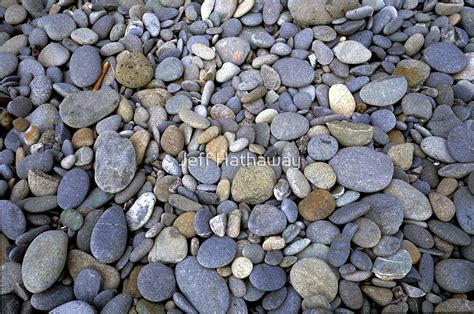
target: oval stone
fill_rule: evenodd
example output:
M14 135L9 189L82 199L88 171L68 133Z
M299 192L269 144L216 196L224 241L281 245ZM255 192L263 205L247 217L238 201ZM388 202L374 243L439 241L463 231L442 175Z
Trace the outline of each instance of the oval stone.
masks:
M118 206L113 206L106 210L100 217L93 229L91 237L90 247L92 255L101 263L112 263L118 260L122 255L125 250L127 242L127 228L125 216L123 210Z
M286 227L287 223L287 219L285 214L281 210L274 206L265 204L260 205L256 205L251 212L248 221L248 229L254 234L258 236L266 236L278 234L282 232Z
M329 163L336 173L338 183L347 188L358 192L371 193L382 190L390 184L393 174L393 164L390 158L386 155L366 147L348 147L339 151L333 159Z
M59 206L64 209L71 209L75 208L81 204L84 200L88 192L89 188L89 177L86 171L80 168L76 168L67 172L63 177L59 185L57 193L57 201Z
M275 291L281 288L285 285L286 281L286 273L281 267L277 266L273 266L265 264L258 264L253 268L252 272L249 277L250 283L256 288L265 291Z
M278 73L281 79L282 84L288 87L292 87L297 88L306 86L311 84L313 80L314 76L314 71L310 64L303 60L296 58L285 58L279 60L273 64L272 68Z
M147 223L151 216L153 212L154 206L156 202L156 196L151 192L146 192L139 196L139 197L130 208L127 212L126 215L127 224L130 231L135 231L143 227Z
M176 284L174 273L172 269L159 262L146 264L140 271L137 280L137 287L142 296L146 299L152 302L160 302L170 298L175 290Z
M408 86L407 81L403 76L385 76L387 77L380 78L373 81L363 87L360 92L360 98L366 103L370 105L377 106L388 106L394 104L400 100L401 100L407 91ZM383 93L380 91L384 91Z
M474 289L474 263L466 260L456 259L447 259L441 261L436 264L435 269L435 274L436 282L444 289L450 292L455 293L468 293Z
M338 279L329 265L321 259L315 258L303 258L295 263L291 269L290 274L290 281L293 287L301 297L306 298L316 294L323 295L329 303L336 297L338 290Z
M197 256L198 263L207 268L218 268L223 267L231 263L235 256L237 252L237 245L235 241L231 238L226 236L220 237L214 235L208 239L203 242L199 248Z
M309 129L309 123L307 119L303 116L297 113L290 112L286 112L278 115L272 120L271 127L271 132L273 136L280 140L294 140L306 134Z
M61 231L51 230L38 235L29 246L23 259L22 270L22 279L25 286L30 293L38 293L44 291L53 285L60 276L66 263L68 242L67 234Z
M24 214L20 208L14 203L10 201L6 200L0 200L0 217L1 215L0 224L0 232L4 234L8 238L12 240L16 240L16 238L25 232L26 228L26 219Z

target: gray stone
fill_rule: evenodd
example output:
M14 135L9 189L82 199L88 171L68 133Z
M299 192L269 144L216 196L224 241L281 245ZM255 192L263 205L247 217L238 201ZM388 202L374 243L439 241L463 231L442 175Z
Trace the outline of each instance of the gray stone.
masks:
M211 268L218 268L223 267L231 263L235 256L237 252L237 244L233 239L226 236L221 237L214 235L203 242L199 248L197 256L197 260L202 267Z
M63 100L59 107L59 113L64 123L73 128L84 128L96 123L114 111L117 107L121 98L118 93L114 91L107 91L103 90L101 91L83 91L70 94Z
M440 72L451 74L457 73L464 69L467 63L466 57L462 51L453 44L449 42L437 42L433 43L425 49L423 56L424 59L431 67ZM449 58L445 57L449 55Z
M89 189L89 177L86 171L79 168L75 168L67 172L63 177L59 185L57 194L57 198L58 204L61 208L65 209L70 208L75 208L81 204L85 199Z
M331 136L325 134L321 134L314 137L308 142L307 149L308 153L310 157L317 161L325 161L331 159L337 153L338 149L338 144L335 138Z
M436 264L435 269L435 275L436 281L440 287L449 292L456 293L466 293L472 291L474 288L474 263L469 261L458 259L448 259L440 261Z
M110 193L116 193L125 189L132 180L135 174L136 168L136 156L134 147L130 140L120 137L117 133L107 136L108 132L101 134L97 139L96 144L98 147L96 151L96 160L94 165L95 175L95 181L98 187L104 191ZM99 140L101 144L98 146Z
M33 294L31 297L31 304L33 308L42 311L49 311L53 309L74 299L73 287L57 283L48 289L42 292Z
M0 79L2 79L14 73L18 65L18 60L14 54L9 52L0 52L0 58L2 61L0 65Z
M60 14L48 15L44 16L37 20L37 25L45 30L47 34L52 40L56 41L60 41L70 36L71 32L76 28L76 24L72 18L68 15L59 13Z
M204 157L199 157L195 158L189 158L187 162L189 173L200 182L206 184L213 184L219 181L221 175L221 171L219 167L216 162L208 158Z
M359 2L354 0L347 1L341 0L330 1L324 0L291 0L287 2L290 13L297 23L303 26L310 25L328 24L337 19L343 17L347 11L360 7Z
M38 61L46 68L53 66L61 66L65 64L69 60L70 54L69 50L68 50L62 45L54 42L49 44L43 48L38 56Z
M393 164L389 157L383 154L366 147L351 147L340 150L329 163L336 173L338 183L348 188L359 192L370 193L382 190L389 185L393 175Z
M8 238L12 240L16 240L19 235L23 234L26 230L26 219L24 214L20 208L14 203L10 201L6 200L0 200L0 215L2 219L0 221L0 232Z
M69 65L71 79L74 84L79 87L87 87L92 85L96 82L100 75L102 66L100 57L98 49L92 46L87 45L79 47L75 50L71 57Z
M102 278L99 272L91 268L86 268L81 270L78 275L75 279L74 284L74 294L78 300L80 300L92 304L95 297L100 291L102 287Z
M474 162L474 127L469 127L466 125L459 125L452 128L448 135L447 140L447 148L449 153L456 161L461 162Z
M112 263L118 260L122 255L125 250L127 242L127 227L125 217L122 208L116 206L112 206L101 215L93 229L90 242L90 249L93 256L101 263Z
M427 197L415 188L406 182L399 179L393 179L389 186L384 190L385 193L394 196L399 200L402 205L404 213L404 217L408 219L417 220L427 220L432 214L432 210L431 206Z
M363 87L360 92L360 96L363 101L368 104L376 106L388 106L394 104L400 100L404 96L407 91L408 86L405 78L401 76L387 76L373 81ZM382 90L386 92L383 93L379 92Z
M50 311L51 314L65 314L72 313L91 314L95 314L96 312L94 308L94 307L83 301L75 300L76 301L71 301L63 304L57 307Z
M176 282L174 273L172 269L159 262L154 262L146 265L139 272L137 280L137 286L139 291L144 298L152 302L160 302L170 298L173 294L176 288Z
M27 290L33 293L38 293L44 291L53 285L60 276L66 263L68 239L67 235L62 231L53 230L44 232L35 238L28 248L23 259L22 268L22 276L23 282Z
M370 50L368 50L365 46L360 43L356 41L351 40L347 40L340 43L334 47L334 53L337 59L343 63L348 64L359 64L363 63L367 61L371 58L372 54Z
M272 120L271 127L271 131L273 136L280 140L293 140L298 138L306 134L309 128L309 123L307 119L303 116L299 114L291 112L286 112L278 115Z
M277 266L272 266L265 264L258 264L253 268L252 272L249 277L250 283L256 288L265 291L275 291L281 289L285 284L287 280L285 271L281 267Z
M178 286L182 292L198 312L214 312L219 313L228 311L230 300L230 294L225 280L214 270L203 268L198 262L196 257L189 256L181 262L176 265L175 274ZM202 289L202 287L206 287L206 289Z
M288 87L303 87L311 84L313 80L314 76L314 71L310 64L303 60L295 58L283 58L274 63L272 67L279 75L281 79L282 84Z
M321 243L326 245L330 245L333 240L340 232L338 227L332 223L328 221L324 220L320 220L311 223L306 230L306 237L314 243Z
M434 219L433 219L428 222L428 226L432 233L442 239L450 243L461 246L466 246L470 244L471 240L470 236L461 229L453 224L448 222L444 222Z
M330 221L336 224L340 224L340 225L348 223L362 216L368 212L372 208L368 202L355 202L350 204L349 204L342 207L333 212L329 218Z
M270 205L262 205L256 205L251 212L248 221L248 227L250 231L254 234L258 236L264 236L275 235L281 233L285 229L287 224L287 220L285 214L281 210L274 206Z
M389 256L385 257L377 257L374 263L373 271L375 276L383 280L388 280L399 279L403 278L407 275L411 268L412 262L410 255L406 250L400 249L399 251Z
M165 82L168 82L176 80L182 76L184 71L183 65L179 59L175 57L168 57L158 64L155 71L155 78L159 79Z
M467 187L461 187L455 192L453 200L456 207L456 218L460 227L467 233L474 236L474 196Z
M242 38L238 37L226 37L228 38L223 38L216 42L215 47L217 53L224 63L226 62L230 62L236 65L240 65L244 63L250 51L250 45L248 41Z

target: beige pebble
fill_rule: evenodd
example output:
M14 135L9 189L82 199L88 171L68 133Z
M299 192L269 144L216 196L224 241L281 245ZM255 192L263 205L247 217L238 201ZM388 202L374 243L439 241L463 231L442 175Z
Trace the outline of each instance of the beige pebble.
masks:
M285 240L280 236L270 236L263 242L262 247L265 251L278 250L280 250L284 248L285 246Z
M227 223L227 228L226 235L232 238L236 238L239 236L240 232L241 214L242 216L240 209L234 209L229 215Z
M232 273L237 278L241 279L245 278L249 276L253 269L253 265L250 259L249 259L245 257L237 257L232 263L231 267Z
M446 222L450 221L454 216L456 212L456 208L454 204L448 197L436 192L431 192L428 196L431 205L434 213L439 220Z

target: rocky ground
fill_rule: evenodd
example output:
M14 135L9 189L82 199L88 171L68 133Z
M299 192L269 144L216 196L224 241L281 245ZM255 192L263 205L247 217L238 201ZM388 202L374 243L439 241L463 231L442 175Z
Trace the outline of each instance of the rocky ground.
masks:
M192 2L187 0L0 0L0 215L1 313L106 313L335 313L474 312L474 0L208 0Z

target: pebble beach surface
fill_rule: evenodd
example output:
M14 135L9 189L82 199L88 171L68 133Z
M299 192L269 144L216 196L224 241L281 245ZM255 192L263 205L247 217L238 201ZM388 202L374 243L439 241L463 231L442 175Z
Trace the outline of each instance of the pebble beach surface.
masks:
M106 314L187 313L457 313L474 311L474 0L93 0L0 0L0 313L102 313Z

